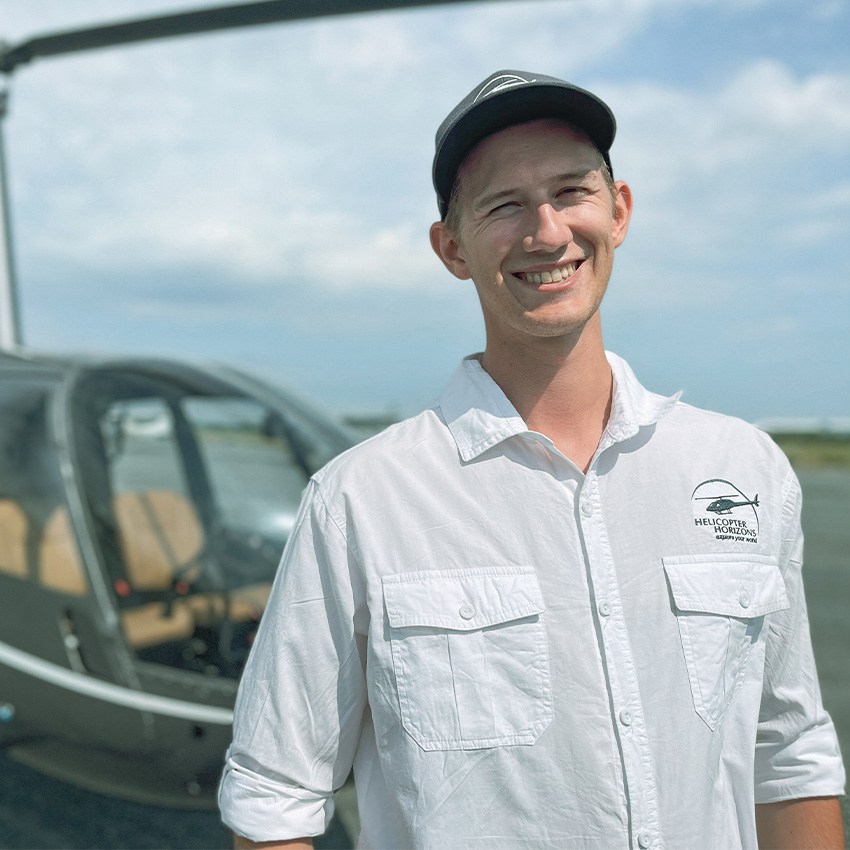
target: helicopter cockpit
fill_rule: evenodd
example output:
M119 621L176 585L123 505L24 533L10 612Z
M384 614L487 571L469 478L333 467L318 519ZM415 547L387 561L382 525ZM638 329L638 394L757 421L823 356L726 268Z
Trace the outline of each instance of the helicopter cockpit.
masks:
M104 369L91 372L76 383L72 400L76 452L86 497L127 641L140 659L210 675L239 676L269 593L272 578L308 477L342 448L293 405L284 410L211 380L189 383L125 369Z
M121 762L82 769L75 743L84 743L88 759L97 751L144 756L157 770L148 799L175 799L181 787L210 798L223 753L237 684L269 595L276 569L309 476L354 441L333 420L269 384L233 369L164 361L0 356L0 593L5 601L0 636L0 741L47 737L30 762L77 782L108 776L112 794ZM165 773L175 776L174 793L163 794ZM138 767L128 794L141 794Z

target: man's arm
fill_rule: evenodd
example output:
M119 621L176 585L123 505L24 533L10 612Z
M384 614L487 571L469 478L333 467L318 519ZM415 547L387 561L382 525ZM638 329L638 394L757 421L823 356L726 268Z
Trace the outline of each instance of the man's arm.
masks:
M822 703L811 643L802 577L803 537L800 526L801 494L798 481L789 466L784 482L783 531L779 561L790 604L789 608L769 616L761 707L756 742L754 767L757 839L761 848L844 848L840 808L836 798L844 792L845 776L838 742L832 722Z
M329 514L314 480L308 487L291 534L239 688L234 711L233 741L225 758L225 770L219 790L219 804L224 824L238 836L236 847L312 846L304 837L322 834L331 816L333 789L342 785L349 774L362 729L364 709L367 701L364 668L368 617L361 586L352 587L358 568L339 526Z
M836 797L814 797L755 805L759 849L764 850L845 850L844 830L839 802Z
M278 850L278 848L287 848L287 850L312 850L313 846L312 839L308 838L276 841L276 840L260 842L255 842L234 833L234 850L255 850L255 848L264 848L264 850Z

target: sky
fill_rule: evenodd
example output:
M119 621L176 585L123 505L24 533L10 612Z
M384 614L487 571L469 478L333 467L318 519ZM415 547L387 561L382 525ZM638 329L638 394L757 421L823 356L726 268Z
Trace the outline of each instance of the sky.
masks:
M430 173L435 129L457 101L497 68L522 70L565 78L602 96L617 116L618 132L611 154L615 177L628 181L636 201L629 235L618 251L602 314L606 347L626 357L647 388L756 422L779 417L850 417L850 3L845 0L502 0L267 26L45 59L19 69L9 82L11 105L4 129L25 342L38 349L154 354L248 366L340 413L386 412L405 416L433 404L461 358L484 347L483 325L473 286L450 276L430 250L427 232L437 214ZM0 0L0 39L14 44L33 35L205 5L187 0Z

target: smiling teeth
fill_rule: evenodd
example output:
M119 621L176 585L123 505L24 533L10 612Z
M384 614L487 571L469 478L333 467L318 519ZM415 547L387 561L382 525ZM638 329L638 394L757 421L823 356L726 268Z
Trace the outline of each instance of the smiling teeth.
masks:
M569 263L563 267L557 268L550 272L546 271L539 273L521 273L517 275L522 279L533 284L544 284L560 282L574 274L577 268L576 263Z

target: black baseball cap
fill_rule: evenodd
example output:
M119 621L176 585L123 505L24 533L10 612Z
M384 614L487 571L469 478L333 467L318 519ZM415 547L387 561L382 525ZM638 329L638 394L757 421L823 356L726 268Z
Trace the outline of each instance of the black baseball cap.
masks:
M592 93L559 79L540 74L511 70L501 70L494 73L471 91L451 112L439 127L436 136L436 148L433 166L433 177L441 218L445 218L452 189L460 166L471 149L489 135L513 125L545 118L559 118L567 121L584 132L599 151L610 169L609 151L616 132L615 118L609 107Z

